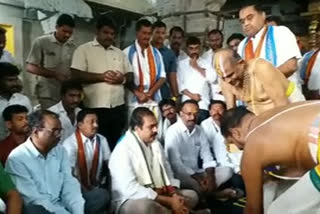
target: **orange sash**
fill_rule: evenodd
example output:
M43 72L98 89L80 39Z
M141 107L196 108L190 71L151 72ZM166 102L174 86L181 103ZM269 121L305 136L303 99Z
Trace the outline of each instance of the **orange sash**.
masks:
M268 29L267 25L266 27L265 25L264 30L262 36L259 41L258 45L255 52L254 50L253 52L253 44L252 39L249 38L249 40L247 44L246 43L245 52L245 59L246 61L251 59L259 57L261 52L263 43Z
M100 143L98 135L96 145L94 149L94 155L91 168L89 178L88 175L88 168L87 166L85 154L84 147L81 135L79 130L77 129L75 133L76 138L78 147L78 154L77 152L78 163L80 174L80 181L82 185L88 189L90 189L91 185L96 186L97 184L96 176L99 160L99 151Z
M156 81L156 68L154 58L154 54L153 56L151 45L149 45L149 47L147 49L147 55L149 67L150 73L150 87L151 89L154 85ZM139 75L139 84L138 89L141 93L142 92L144 91L144 77L140 62L139 55L137 52L138 69Z

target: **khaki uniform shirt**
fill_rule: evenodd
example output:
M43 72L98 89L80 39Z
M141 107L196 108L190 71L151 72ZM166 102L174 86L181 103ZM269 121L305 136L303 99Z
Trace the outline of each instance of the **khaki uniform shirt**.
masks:
M63 44L57 41L53 33L49 35L46 35L36 38L32 46L27 59L27 63L34 64L42 67L49 70L53 70L64 73L68 75L70 74L70 68L72 56L74 51L76 47L72 40L69 40ZM43 98L48 98L60 100L60 84L57 80L50 78L46 78L39 75L38 82L36 88L36 93L38 97Z

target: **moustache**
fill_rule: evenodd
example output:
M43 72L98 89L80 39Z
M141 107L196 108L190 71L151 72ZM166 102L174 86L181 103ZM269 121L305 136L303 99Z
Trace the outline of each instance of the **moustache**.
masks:
M198 58L199 56L199 54L194 53L190 55L192 59L193 58L195 57Z

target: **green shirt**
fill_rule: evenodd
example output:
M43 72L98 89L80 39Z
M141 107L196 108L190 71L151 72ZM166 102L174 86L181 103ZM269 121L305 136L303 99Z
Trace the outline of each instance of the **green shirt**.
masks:
M0 198L4 198L9 191L15 189L15 186L12 181L8 173L5 172L1 164L0 165Z

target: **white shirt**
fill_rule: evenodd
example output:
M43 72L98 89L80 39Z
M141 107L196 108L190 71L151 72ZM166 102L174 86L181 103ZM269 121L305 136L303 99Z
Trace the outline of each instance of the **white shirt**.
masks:
M1 96L0 97L0 140L2 140L8 135L8 131L5 125L2 115L3 112L6 107L17 104L20 105L24 106L28 109L28 113L31 113L32 111L32 106L30 101L29 98L19 93L14 93L10 98L9 100L6 99Z
M129 144L128 138L123 137L119 143L116 146L111 155L109 163L109 167L111 175L112 185L112 197L113 201L118 209L125 201L129 199L133 200L146 198L153 200L157 197L157 193L151 188L141 185L138 181L132 162L137 159L135 156L135 152ZM169 178L172 185L179 188L180 186L180 180L174 179L170 164L168 162L165 157L163 150L162 149L162 154L164 166L167 174ZM156 141L152 143L160 143Z
M40 205L50 212L62 214L84 214L84 199L83 199L79 183L72 175L66 151L59 145L50 150L46 157L45 157L38 151L29 138L29 139L11 152L6 163L6 170L10 175L23 199L26 204Z
M61 101L55 105L50 107L51 108L47 109L58 114L63 129L63 133L61 137L60 142L62 142L68 137L75 131L77 122L76 121L76 117L79 112L81 109L77 107L74 109L75 119L75 120L73 124L67 114L67 113L62 104L62 101Z
M96 177L97 181L99 181L101 170L102 170L103 162L109 160L110 154L110 149L107 141L105 137L99 134L98 134L91 140L83 135L84 134L80 133L84 147L84 150L85 154L88 173L89 176L90 174L90 170L92 166L92 163L94 155L94 151L97 141L97 136L99 136L100 144L99 157ZM76 138L75 133L74 133L66 139L65 140L62 144L62 145L65 149L67 152L70 162L71 167L75 169L74 173L75 173L76 176L80 178L80 172L77 158L78 156L78 146Z
M213 50L210 48L210 49L203 53L203 55L201 56L205 61L206 59L207 63L212 65L213 64L213 60L214 54Z
M164 120L159 122L158 125L158 135L157 137L161 143L163 143L165 138L166 133L169 127L172 125L170 121L166 118ZM179 114L176 114L177 120L180 120L180 118Z
M220 166L233 168L236 173L240 170L240 162L238 163L232 163L232 162L229 158L230 154L232 157L232 154L227 151L225 140L221 133L220 126L211 118L213 117L210 117L203 121L202 120L201 126L205 133L212 149L213 149L217 162Z
M179 51L179 55L177 57L177 62L185 59L189 57L188 56L186 52L181 49ZM168 48L172 50L171 46L169 45L168 44Z
M300 59L301 57L301 53L297 43L296 37L295 36L287 27L283 26L273 26L274 30L274 35L277 58L277 63L274 67L278 67L283 64L288 60L292 58ZM255 51L263 34L264 28L263 28L252 38L251 38L253 42L253 48ZM239 45L238 48L238 53L241 57L242 55L244 50L244 46L247 39L243 39ZM299 78L297 72L296 72L288 78L289 80L295 82L299 87ZM265 52L265 47L266 37L265 37L260 54L260 58L266 59Z
M181 119L171 126L170 126L166 134L165 141L165 151L173 170L175 174L178 178L182 176L189 175L199 172L203 172L206 168L213 167L217 165L213 158L212 154L210 151L210 146L204 132L200 126L196 125L191 134L184 124ZM199 156L201 158L203 163L202 168L199 168L198 164L198 160Z
M142 54L141 48L137 41L135 41L136 50L134 54L133 55L132 61L132 65L134 73L134 83L135 87L139 86L139 70L137 54L138 54L139 59L141 68L143 74L144 92L148 92L151 88L150 87L150 71L148 59L148 49L144 49L144 57ZM159 78L166 78L165 68L164 65L162 56L160 52L156 49L155 51L157 52L160 58L161 62L161 69L160 73ZM131 105L129 106L134 106L138 103L136 99L132 99L134 96L132 92L128 90L128 99L127 104ZM160 89L155 93L154 98L159 98L155 101L160 101L161 99ZM131 47L131 44L129 47L125 48L123 52L129 57L129 51ZM156 66L156 61L154 58L154 60Z
M211 84L218 82L216 74L212 68L204 59L200 58L197 61L200 67L205 69L205 77L196 70L190 66L190 58L186 59L178 62L177 75L177 80L180 93L181 92L186 89L195 94L199 94L201 96L201 100L198 102L200 109L207 110L209 105L212 92L211 91ZM182 97L182 102L191 98L183 94Z
M13 64L15 64L15 61L13 57L10 52L9 52L5 50L3 50L3 53L1 57L0 58L0 62L7 62Z

